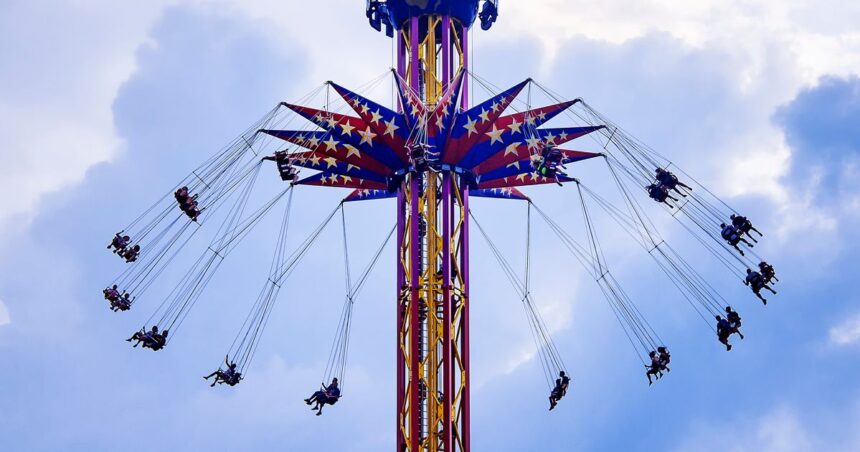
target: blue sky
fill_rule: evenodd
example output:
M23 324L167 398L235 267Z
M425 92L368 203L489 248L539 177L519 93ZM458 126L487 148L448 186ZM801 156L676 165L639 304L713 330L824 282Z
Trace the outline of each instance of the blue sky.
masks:
M123 341L158 305L154 298L122 315L106 310L99 291L121 268L103 248L110 236L196 165L280 101L296 99L328 79L356 88L390 67L390 41L367 27L360 2L158 1L135 5L98 1L9 1L0 4L0 114L0 307L0 444L3 450L126 450L143 446L185 450L387 450L393 443L394 392L393 259L383 260L357 305L347 398L320 418L310 416L301 400L320 380L336 324L313 326L302 319L339 309L343 298L339 231L328 229L282 295L247 380L234 389L209 390L200 377L218 365L256 294L268 265L277 218L269 219L226 264L170 348L156 354L132 349ZM731 1L699 0L680 6L658 1L613 0L600 2L549 0L505 3L492 32L475 32L475 72L503 87L530 76L568 97L580 97L684 168L757 222L767 234L760 250L778 267L780 293L766 309L668 222L660 223L744 315L747 338L727 355L686 304L673 293L663 297L658 270L603 219L609 262L673 351L673 372L656 386L647 387L639 365L592 280L544 234L535 240L535 294L575 380L574 389L555 412L546 414L546 390L517 298L495 282L502 276L480 238L473 239L473 445L476 450L544 450L791 451L860 449L860 300L856 292L860 188L860 7L836 2ZM475 201L475 212L515 263L521 262L525 207L518 203ZM348 206L355 268L363 265L389 226L390 202ZM313 228L344 194L311 188L297 192L293 243ZM576 233L579 225L571 192L547 186L527 191L537 203ZM573 169L590 186L608 189L605 169L590 161ZM279 187L270 173L257 201Z

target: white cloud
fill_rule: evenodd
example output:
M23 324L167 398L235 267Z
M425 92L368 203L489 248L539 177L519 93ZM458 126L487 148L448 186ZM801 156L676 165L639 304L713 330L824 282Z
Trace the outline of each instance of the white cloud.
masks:
M13 66L0 71L0 192L14 195L0 197L0 231L13 224L25 226L36 212L37 203L44 195L79 183L91 166L111 159L121 148L122 142L114 133L112 107L117 90L135 69L135 51L146 39L147 30L159 14L164 2L149 2L135 6L106 1L87 2L50 2L17 2L4 6L0 21L6 37L0 45L0 53L6 63L12 62Z
M856 315L848 319L847 319L840 324L831 328L829 332L830 342L836 345L849 345L857 343L860 339L860 315Z
M850 410L846 413L830 410L817 416L805 416L792 407L780 406L763 415L756 417L741 416L729 422L697 421L694 425L682 438L675 450L689 452L721 451L726 452L780 452L833 451L854 451L860 449L860 438L854 428L860 417L856 410Z
M7 307L4 302L0 299L0 326L9 325L11 321L10 315Z

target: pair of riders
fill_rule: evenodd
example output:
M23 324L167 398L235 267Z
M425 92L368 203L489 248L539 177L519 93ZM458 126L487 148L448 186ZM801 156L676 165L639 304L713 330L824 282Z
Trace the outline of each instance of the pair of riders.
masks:
M669 372L670 370L668 366L671 360L670 354L665 346L659 346L656 351L652 351L648 354L651 360L651 364L646 366L647 369L646 376L649 382L649 386L653 383L652 376L659 380L663 376L663 372Z
M130 241L130 236L126 235L121 235L121 232L115 234L115 236L107 247L108 250L113 248L113 252L123 258L129 263L136 261L139 256L140 250L141 250L140 245L136 245L129 247Z
M262 157L262 160L274 161L276 163L279 174L282 180L294 182L297 178L298 172L293 166L287 151L283 150L281 151L277 151L271 156Z
M673 207L667 200L670 199L676 202L680 200L671 196L669 191L674 191L685 197L688 195L677 187L683 187L690 191L693 188L681 182L673 173L662 168L656 168L655 173L655 182L650 185L645 187L648 193L650 198L658 202L666 204Z
M744 280L744 284L750 287L754 294L766 305L767 301L760 293L762 289L766 289L774 294L778 293L767 284L771 281L765 278L763 274L748 268L747 270L747 274ZM773 269L770 265L765 262L759 263L760 269L763 263L770 271L771 278L774 278Z
M181 209L191 220L196 222L200 213L197 200L198 194L191 195L187 186L182 186L174 194L175 198Z
M204 377L205 381L213 377L215 378L210 387L213 387L217 384L227 384L230 386L234 386L240 382L243 378L241 372L238 371L236 363L229 360L229 354L225 358L226 370L219 369Z
M135 332L131 337L125 340L129 342L136 341L133 347L136 347L142 343L144 348L149 348L155 351L162 349L166 344L168 333L168 329L160 333L157 326L153 326L148 332L143 328L139 331Z
M773 281L780 281L775 275L775 270L773 266L769 264L765 261L761 261L758 266L761 274L764 280L765 284L769 284Z
M559 376L556 380L555 385L549 397L550 406L549 411L553 410L557 404L566 394L570 383L570 379L564 371L560 371Z
M730 217L732 224L737 230L741 234L749 237L752 241L757 243L757 240L749 232L754 231L761 237L764 235L757 229L756 229L748 218L742 215L732 214Z
M742 242L750 247L755 246L750 242L743 238L743 233L732 224L728 225L724 223L721 223L721 236L726 242L737 250L742 256L745 255L744 251L738 246Z
M321 390L314 392L311 397L304 400L307 405L315 405L311 409L317 411L316 415L321 416L323 406L327 404L334 405L339 399L341 394L338 385L338 378L333 378L332 382L326 387L323 383L321 386Z
M118 287L115 283L113 286L103 290L104 298L110 302L110 309L115 312L122 311L127 311L130 309L133 299L131 299L129 293L124 291L121 296L118 290Z
M717 333L719 341L726 346L726 350L729 351L732 349L732 345L728 343L729 337L733 334L738 334L741 339L745 338L739 330L741 326L741 319L738 313L729 306L725 307L726 315L726 319L719 315L715 316L717 323Z

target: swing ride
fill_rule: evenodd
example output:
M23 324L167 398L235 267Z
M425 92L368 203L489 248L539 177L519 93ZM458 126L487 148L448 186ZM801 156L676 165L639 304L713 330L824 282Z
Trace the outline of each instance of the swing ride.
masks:
M365 11L371 26L396 40L396 67L357 92L329 81L297 103L280 103L215 155L203 163L112 239L108 247L125 262L125 270L104 289L104 297L115 312L133 311L200 231L214 231L208 245L130 341L156 352L168 347L221 265L268 214L283 209L269 272L222 364L206 378L214 385L238 386L247 375L259 342L284 285L326 228L341 216L348 287L324 377L325 385L304 401L321 413L324 405L334 405L341 397L356 300L391 241L396 248L397 377L397 451L468 451L470 447L470 352L469 319L470 231L474 224L522 303L550 389L551 410L569 390L570 374L528 287L528 275L518 274L468 206L471 198L507 199L527 203L529 244L533 213L594 280L643 364L650 384L669 370L670 351L607 265L594 218L598 211L616 223L653 261L728 350L730 336L740 334L741 317L692 262L667 242L651 219L654 211L665 211L715 260L726 275L742 280L759 299L777 280L774 269L753 251L762 235L747 219L663 155L643 144L581 99L566 100L530 78L507 89L498 89L470 70L469 31L476 20L488 31L499 16L497 0L454 1L370 0ZM349 274L345 205L391 198L396 209L395 222L357 279ZM289 247L288 235L295 191L307 186L352 189L297 246ZM578 240L519 188L557 184L571 191L584 219L584 240ZM614 202L568 172L583 163L602 164L622 203ZM286 186L256 208L249 204L262 171L282 178ZM394 107L385 107L362 94L389 79L396 89ZM599 143L597 152L567 149L568 144L584 137ZM472 106L470 82L489 91L489 98ZM302 106L325 93L324 109ZM533 95L546 97L550 104L533 108Z

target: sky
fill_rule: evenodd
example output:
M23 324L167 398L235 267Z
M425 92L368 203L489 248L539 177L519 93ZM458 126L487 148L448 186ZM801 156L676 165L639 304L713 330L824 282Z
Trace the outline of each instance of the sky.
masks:
M0 212L0 416L0 449L14 451L113 451L152 446L172 450L386 450L394 444L394 260L391 251L372 276L356 307L345 398L318 418L300 401L320 383L336 324L310 321L330 312L335 319L344 298L340 230L327 229L282 294L247 379L235 388L209 388L201 379L220 363L266 275L278 219L268 218L225 264L168 349L155 353L133 349L123 340L147 319L160 300L149 299L120 315L107 310L100 291L123 267L104 247L112 235L197 165L281 101L296 100L328 80L357 88L391 67L391 41L367 26L361 1L306 2L265 0L41 1L6 0L0 8ZM777 267L779 293L766 308L664 217L657 224L744 315L746 339L728 354L677 293L667 293L652 262L601 218L608 256L616 275L673 351L672 373L652 387L592 280L544 231L535 240L534 294L575 382L572 391L551 414L546 411L546 388L517 296L497 282L502 276L484 242L472 239L473 450L548 451L849 451L860 450L860 301L856 291L860 204L860 4L834 0L605 0L502 1L499 20L490 32L474 31L474 72L501 87L531 77L569 98L580 97L694 176L731 205L754 220L765 236L757 250ZM393 222L393 205L381 202L347 206L353 269L364 265ZM522 263L526 206L514 202L476 200L473 210L514 263ZM316 226L345 193L308 187L295 193L293 245ZM555 186L524 190L572 233L582 233L572 193ZM586 162L570 171L590 186L610 190L607 172L597 162ZM259 202L279 189L274 172L260 189ZM167 293L182 273L168 273L153 293ZM488 96L477 86L475 98Z

